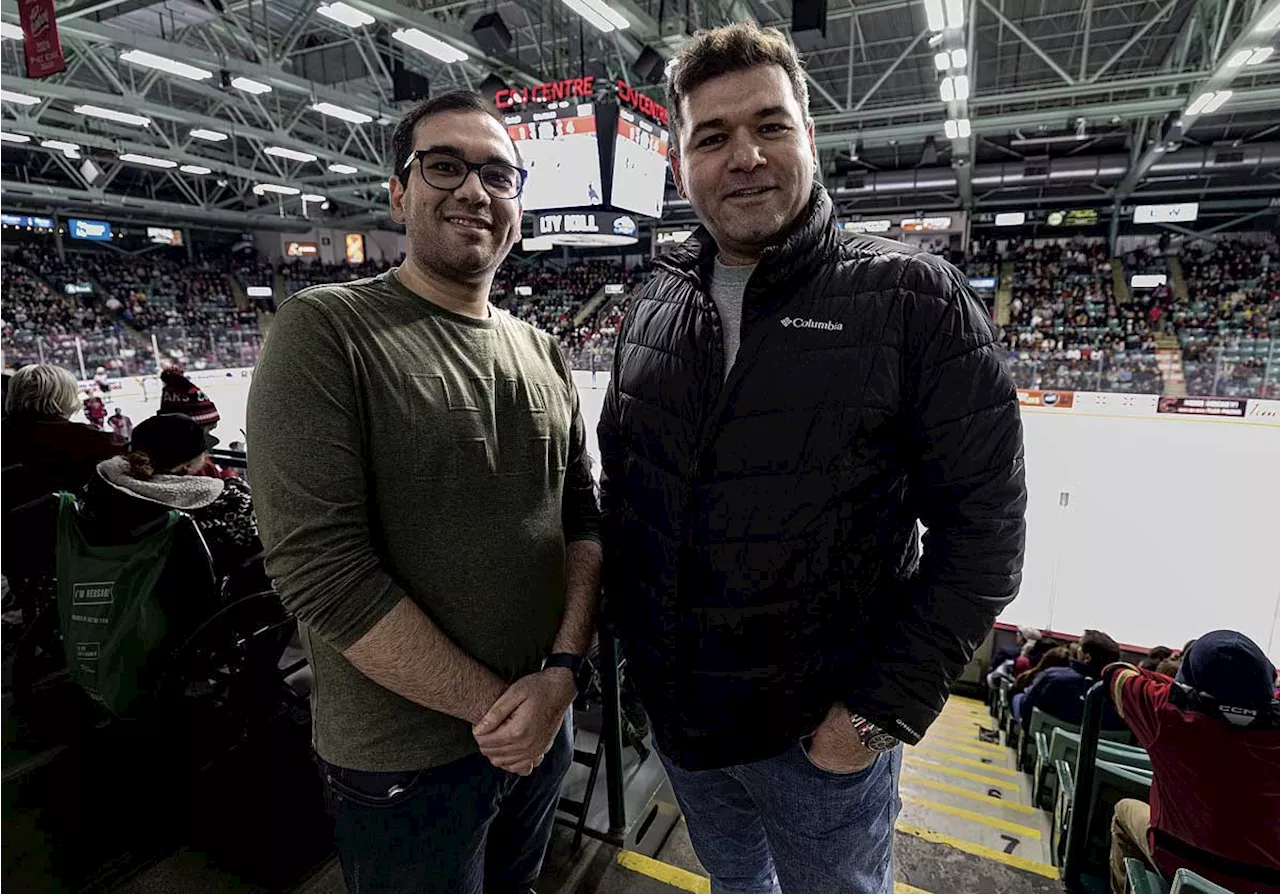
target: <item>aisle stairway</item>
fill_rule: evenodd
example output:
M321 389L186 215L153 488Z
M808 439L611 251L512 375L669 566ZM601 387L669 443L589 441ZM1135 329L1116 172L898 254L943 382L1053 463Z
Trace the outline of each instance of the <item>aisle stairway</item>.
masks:
M1122 306L1130 303L1131 297L1121 258L1112 258L1111 262L1113 289L1115 299L1117 304Z
M250 306L250 301L245 290L236 276L230 273L224 275L229 287L234 306L238 308L246 308Z
M607 294L605 284L601 284L589 300L585 302L572 321L575 327L580 326L597 312L600 308L611 296Z
M1012 286L1014 274L1014 263L1006 261L1001 265L995 300L995 322L1000 326L1009 326L1012 298Z
M1167 259L1170 270L1170 285L1174 298L1180 305L1185 307L1189 302L1189 294L1180 257L1176 255L1168 255Z
M902 809L897 822L894 846L896 894L1047 894L1059 892L1058 871L1049 863L1050 817L1030 804L1029 778L1016 769L1013 750L996 742L988 742L994 722L981 701L953 696L920 745L905 749L900 787ZM574 889L582 894L670 894L677 891L709 894L710 885L692 850L683 820L654 859L627 851L613 853L608 865L588 883ZM568 894L568 888L551 887L548 892Z
M1187 391L1183 363L1181 345L1176 335L1163 331L1156 336L1156 358L1163 380L1163 393L1172 396L1187 396Z

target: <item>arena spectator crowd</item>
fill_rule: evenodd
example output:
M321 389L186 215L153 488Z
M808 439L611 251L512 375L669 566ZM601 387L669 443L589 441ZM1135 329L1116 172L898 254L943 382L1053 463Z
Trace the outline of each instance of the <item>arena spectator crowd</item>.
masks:
M1026 388L1162 393L1165 388L1156 352L1158 339L1177 335L1189 394L1239 396L1280 396L1280 309L1280 248L1274 240L1234 238L1181 247L1183 289L1168 245L1156 243L1126 252L1119 260L1124 276L1156 272L1170 277L1162 288L1130 290L1127 301L1114 293L1113 260L1103 240L978 240L961 264L967 276L999 279L1010 264L1008 322L998 330L1017 384ZM355 265L296 260L276 265L249 249L189 261L156 252L135 256L92 250L67 251L62 258L50 247L25 246L5 254L3 329L7 367L47 360L78 371L81 351L86 371L102 365L113 376L153 372L158 348L161 362L178 362L194 369L253 365L261 344L259 313L270 312L279 298L315 284L375 276L388 266L379 260ZM538 256L508 261L494 282L493 303L558 337L573 367L601 372L611 367L613 345L630 290L646 276L646 264L625 267L615 259L571 261ZM586 304L607 284L622 286L578 323ZM271 298L248 298L249 287L270 287ZM986 294L994 316L997 301Z

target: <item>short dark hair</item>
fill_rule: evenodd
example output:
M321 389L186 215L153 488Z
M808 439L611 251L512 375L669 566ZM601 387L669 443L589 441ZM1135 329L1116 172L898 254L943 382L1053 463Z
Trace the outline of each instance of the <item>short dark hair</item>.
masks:
M420 102L402 116L392 135L393 175L400 178L402 185L407 185L407 172L404 167L414 149L414 133L417 125L424 119L440 114L459 111L485 114L499 122L505 123L495 106L479 93L471 90L457 90L447 92Z
M672 133L678 135L681 128L682 101L690 93L710 80L726 74L765 65L778 65L786 74L806 122L809 118L809 97L802 66L796 50L781 31L773 27L761 28L756 23L747 21L708 30L700 30L684 44L668 71L666 89Z
M1107 634L1094 630L1086 630L1080 640L1079 645L1082 657L1086 652L1089 657L1091 666L1100 669L1119 661L1121 657L1119 645Z

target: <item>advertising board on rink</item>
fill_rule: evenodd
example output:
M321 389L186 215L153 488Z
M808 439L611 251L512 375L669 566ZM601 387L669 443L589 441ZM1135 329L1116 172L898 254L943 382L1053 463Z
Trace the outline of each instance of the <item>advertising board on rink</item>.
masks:
M1075 393L1071 391L1065 391L1017 389L1019 404L1025 406L1068 409L1073 407Z

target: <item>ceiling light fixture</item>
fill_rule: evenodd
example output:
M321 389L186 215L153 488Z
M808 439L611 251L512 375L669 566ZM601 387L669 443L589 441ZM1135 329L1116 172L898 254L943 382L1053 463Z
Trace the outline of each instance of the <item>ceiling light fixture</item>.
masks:
M970 84L968 75L961 75L955 76L955 99L958 101L964 101L968 99L970 94Z
M196 66L140 50L134 49L121 54L119 59L136 65L161 71L173 75L193 80L204 80L213 77L213 72Z
M274 146L269 146L263 150L265 154L277 157L303 162L312 162L317 160L318 156L311 153L303 152L284 147Z
M231 82L231 86L236 89L256 95L261 95L269 92L273 89L270 85L245 77L236 77Z
M603 33L607 33L617 30L624 30L630 28L630 22L617 11L601 0L561 0L565 5L595 28Z
M951 58L948 52L943 51L935 54L934 60L935 68L939 71L943 71L947 70L951 63Z
M1216 112L1233 96L1233 91L1229 90L1223 90L1217 92L1205 106L1203 110L1202 114L1211 114Z
M358 168L352 165L341 163L332 163L328 165L328 171L339 174L354 174L358 172Z
M972 132L971 127L971 122L969 118L958 119L959 133L960 138L965 139L969 138Z
M316 112L355 124L366 124L373 120L372 116L325 101L312 104L310 108Z
M0 22L0 39L13 39L20 40L24 39L24 35L20 26L16 24L8 22Z
M372 24L376 21L374 17L343 2L336 2L318 6L315 11L319 14L348 27L356 28Z
M464 61L469 58L468 54L416 28L398 29L392 33L392 39L414 48L440 61L447 63L452 63Z
M968 62L966 49L962 47L951 51L951 67L957 69L962 69L966 68Z
M955 79L949 76L943 79L940 85L940 97L943 102L950 102L954 101L956 97L955 92Z
M303 194L301 198L303 202L324 202L328 200L325 196L317 194Z
M273 193L288 196L294 196L299 195L301 191L297 188L268 183L266 184L258 184L253 187L253 192L260 196L266 193Z
M945 28L945 20L942 0L924 0L927 22L929 30L935 32L942 32Z
M189 132L191 137L212 142L220 142L228 139L229 135L221 132L202 128L193 129Z
M119 161L152 167L168 169L177 167L178 163L174 161L136 153L123 153L118 156Z
M5 89L0 89L0 101L16 103L22 105L34 105L40 103L41 99L37 97L22 93Z
M1245 64L1249 66L1258 65L1270 58L1274 51L1274 47L1270 46L1265 46L1254 50L1247 60Z
M945 0L947 25L950 29L959 29L964 27L965 19L964 0Z
M61 151L67 158L76 159L80 157L79 152L80 148L78 144L59 140L45 140L41 142L41 146L45 148Z
M197 175L207 175L212 173L212 169L201 165L189 164L184 164L178 169L182 172Z
M1186 108L1186 115L1197 115L1201 113L1208 104L1214 97L1214 92L1210 91L1201 94Z
M4 132L0 132L0 141L16 143L27 143L31 141L31 137L26 135Z
M143 127L149 126L152 122L149 117L125 112L94 105L82 104L74 107L73 111L78 114L109 121Z
M953 140L958 138L959 134L957 121L954 119L947 119L944 124L944 131L947 138Z
M1226 64L1228 68L1237 68L1243 66L1253 53L1252 49L1243 49L1233 54Z

